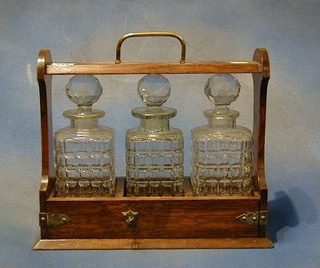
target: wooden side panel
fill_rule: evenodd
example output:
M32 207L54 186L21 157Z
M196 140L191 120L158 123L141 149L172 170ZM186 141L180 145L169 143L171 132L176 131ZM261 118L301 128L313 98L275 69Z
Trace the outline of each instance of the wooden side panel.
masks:
M52 76L46 74L46 66L52 62L51 54L49 50L40 50L37 63L37 78L39 87L40 105L41 127L41 138L42 160L42 170L41 183L39 192L40 206L40 212L47 212L46 201L48 197L48 193L53 185L53 181L50 181L50 177L52 176L53 172L53 160L52 141L53 143L52 134L52 109L51 90ZM49 236L47 227L41 227L41 232L43 239Z
M265 175L265 137L266 115L267 93L268 83L270 76L270 66L268 54L266 49L256 49L253 58L254 61L259 62L262 67L262 73L253 73L254 91L254 124L253 128L254 140L254 175L257 180L259 187L261 198L260 207L259 211L267 211L268 190L267 185L267 181ZM259 231L259 237L266 237L266 225L261 225Z

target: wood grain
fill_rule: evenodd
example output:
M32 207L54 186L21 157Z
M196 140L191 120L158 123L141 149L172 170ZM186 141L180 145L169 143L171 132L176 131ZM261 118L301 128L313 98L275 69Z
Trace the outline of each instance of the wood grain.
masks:
M156 74L154 73L163 74L193 74L216 73L257 73L261 72L261 65L257 62L253 61L243 62L221 62L215 61L213 62L187 62L182 64L173 62L133 62L116 64L112 62L100 63L92 62L94 63L51 63L46 66L46 74L51 75L65 75L88 74L110 74L108 75L117 74Z
M70 218L70 223L56 227L48 228L49 236L50 239L102 239L153 238L204 238L227 237L258 237L258 226L242 224L235 218L244 213L259 211L260 196L240 197L195 197L191 195L183 197L126 197L117 195L116 197L110 198L73 198L51 197L47 200L47 208L50 213L59 214L64 214ZM139 213L139 218L135 227L129 227L124 221L122 213L131 210ZM122 187L124 179L118 179L118 189Z
M267 203L268 197L268 192L267 181L265 175L265 135L266 119L267 97L268 82L270 77L270 66L268 54L266 49L256 49L253 56L253 59L261 64L262 68L261 73L257 73L253 74L254 90L254 110L253 119L254 117L253 125L254 147L254 154L253 158L254 168L254 176L259 186L261 198L260 207L260 211L268 211ZM259 232L259 237L265 237L267 232L266 225L260 225Z

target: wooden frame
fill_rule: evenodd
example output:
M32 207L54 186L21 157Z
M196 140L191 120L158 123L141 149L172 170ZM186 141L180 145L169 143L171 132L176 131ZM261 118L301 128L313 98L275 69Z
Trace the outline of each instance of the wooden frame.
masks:
M274 246L267 236L266 228L267 218L267 196L268 192L264 164L265 130L267 87L270 74L269 60L266 49L256 49L252 61L242 62L182 62L178 63L168 62L145 62L123 63L116 62L66 63L58 63L52 62L50 50L41 50L38 59L38 79L40 95L41 128L42 146L42 176L40 188L40 234L33 249L99 249L176 248L269 248ZM55 178L53 164L51 92L51 81L53 75L99 74L104 75L116 74L120 75L139 74L148 74L150 73L173 74L236 73L251 73L254 81L254 117L253 124L254 146L254 167L253 176L256 190L253 196L245 197L196 197L192 196L189 179L186 177L186 195L182 197L124 197L124 178L117 178L117 189L115 198L62 198L53 196ZM123 219L122 212L130 210L139 211L140 216L136 225L128 226ZM71 222L52 227L48 222L48 214L66 216ZM251 216L251 221L244 223L239 220L240 215L244 219Z

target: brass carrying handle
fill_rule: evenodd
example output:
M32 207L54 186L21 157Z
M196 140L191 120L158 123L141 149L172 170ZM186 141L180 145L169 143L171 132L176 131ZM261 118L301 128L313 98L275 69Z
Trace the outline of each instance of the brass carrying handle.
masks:
M179 34L172 32L137 32L135 33L129 33L123 36L122 36L118 42L116 49L116 59L115 63L117 64L121 63L121 46L124 41L129 38L138 37L155 37L153 36L162 37L171 37L175 38L180 41L181 47L181 56L180 63L185 63L186 53L186 44L184 40Z

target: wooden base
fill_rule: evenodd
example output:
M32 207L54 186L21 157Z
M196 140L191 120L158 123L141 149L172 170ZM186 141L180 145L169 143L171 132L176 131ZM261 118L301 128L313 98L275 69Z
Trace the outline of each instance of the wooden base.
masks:
M108 249L112 250L123 249L228 249L232 249L269 248L273 248L273 244L270 239L266 237L267 238L221 238L199 239L135 239L137 240L129 239L41 239L37 238L36 242L33 249L36 250L103 250Z
M53 192L43 200L45 204L46 211L42 211L40 218L45 216L47 212L52 215L63 215L70 220L64 224L59 224L55 226L41 222L41 232L34 246L34 250L90 249L94 250L103 249L179 249L232 248L272 248L273 244L266 235L266 225L257 215L257 222L244 223L238 220L240 215L247 214L243 217L250 217L251 211L260 215L261 197L257 192L253 196L243 197L193 197L189 177L185 181L185 197L124 197L124 178L117 178L117 189L115 197L111 198L62 198L53 196ZM140 213L136 223L131 226L127 224L123 216L125 211L135 211Z

